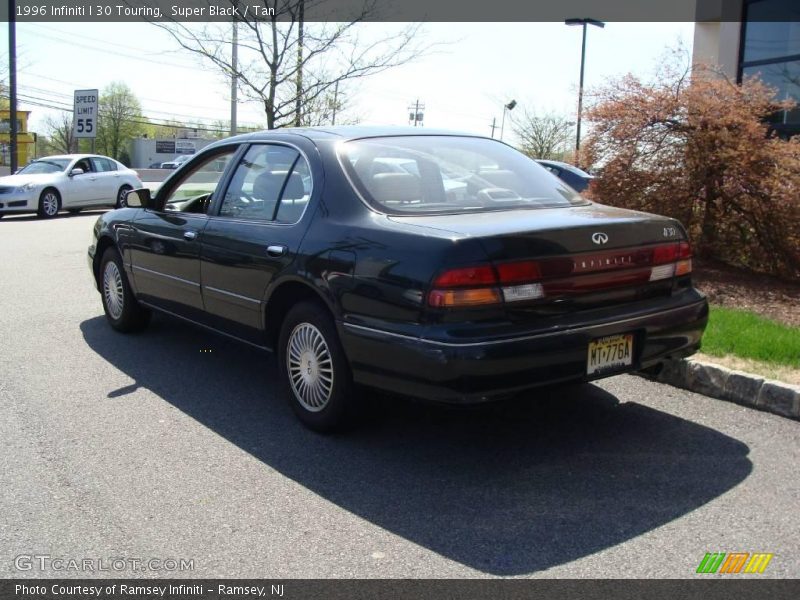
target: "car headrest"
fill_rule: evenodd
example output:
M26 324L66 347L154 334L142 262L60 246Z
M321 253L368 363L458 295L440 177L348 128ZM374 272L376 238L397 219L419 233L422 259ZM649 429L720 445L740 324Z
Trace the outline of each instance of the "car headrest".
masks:
M292 172L291 176L290 176L283 193L282 199L287 200L295 200L304 198L305 194L305 189L301 175L296 172Z
M515 190L519 189L520 183L519 177L511 170L498 169L494 170L483 170L478 173L479 177L497 187Z
M254 180L253 187L253 196L265 201L276 201L287 174L286 171L269 171L261 174ZM303 198L305 195L305 190L302 178L299 173L293 172L289 178L283 193L283 200L294 200Z
M419 178L414 175L407 173L378 173L370 181L368 188L375 200L381 203L421 201L421 188Z

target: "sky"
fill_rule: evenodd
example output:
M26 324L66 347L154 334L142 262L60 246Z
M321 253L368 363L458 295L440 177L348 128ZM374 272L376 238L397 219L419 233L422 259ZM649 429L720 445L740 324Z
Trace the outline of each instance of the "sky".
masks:
M413 62L362 80L353 91L349 116L357 115L362 124L408 125L408 106L418 99L425 104L423 125L489 135L493 117L500 126L504 104L513 99L518 102L517 115L522 108L541 113L551 112L573 120L576 116L582 30L559 23L426 23L420 34L424 43L436 45L433 51ZM219 72L179 48L167 33L149 23L18 23L17 31L20 110L32 110L30 130L44 132L44 118L58 112L29 104L25 97L44 104L72 105L73 89L103 88L113 81L125 81L140 99L145 117L209 123L230 118L230 83ZM691 50L694 23L607 23L605 29L588 28L585 84L588 89L630 72L644 77L653 72L666 50L680 42ZM266 127L262 109L254 102L239 102L238 123ZM369 23L362 25L372 40L397 31L403 24ZM7 31L2 27L0 47L7 48ZM513 138L510 124L506 122L505 139Z

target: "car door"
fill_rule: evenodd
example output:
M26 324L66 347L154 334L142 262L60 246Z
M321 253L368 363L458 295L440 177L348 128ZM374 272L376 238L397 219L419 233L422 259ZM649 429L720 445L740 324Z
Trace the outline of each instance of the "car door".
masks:
M116 204L116 199L118 188L117 184L118 178L115 174L116 165L112 165L112 163L109 159L100 157L93 157L90 159L96 175L95 184L97 188L98 198L105 204Z
M62 206L66 208L92 205L98 202L100 195L96 186L97 180L97 173L93 170L93 166L91 162L88 158L77 159L67 172L68 176L62 192ZM82 169L84 173L72 175L73 170L77 168Z
M294 259L310 220L306 216L312 192L310 165L305 155L295 146L277 144L253 144L248 149L233 172L224 194L220 195L205 229L201 245L201 279L205 309L212 325L245 340L259 342L264 325L264 300L268 286Z
M199 155L194 165L174 181L168 180L155 198L155 208L144 210L134 221L134 242L131 247L131 263L137 294L141 300L172 313L199 321L203 321L203 301L200 288L200 243L208 220L207 211L219 183L222 179L230 159L238 150L238 145L217 148Z

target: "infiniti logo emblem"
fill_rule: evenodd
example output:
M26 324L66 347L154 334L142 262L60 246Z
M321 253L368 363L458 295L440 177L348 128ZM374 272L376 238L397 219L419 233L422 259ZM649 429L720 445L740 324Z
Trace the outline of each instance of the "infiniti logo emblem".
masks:
M609 238L607 234L602 232L596 232L592 234L591 238L594 243L600 245L608 243Z

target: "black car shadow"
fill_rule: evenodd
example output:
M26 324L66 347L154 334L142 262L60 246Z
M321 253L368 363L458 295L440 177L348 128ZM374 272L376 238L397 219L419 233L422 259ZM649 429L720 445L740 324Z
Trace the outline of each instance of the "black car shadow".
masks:
M143 386L274 469L344 509L384 529L469 567L494 575L527 574L578 559L660 527L714 499L744 480L752 469L746 445L709 428L633 402L621 403L612 395L591 384L541 390L507 403L466 410L452 410L371 396L375 415L361 428L339 436L321 436L303 429L276 391L274 358L270 355L166 318L156 317L145 334L126 336L113 332L101 316L80 324L85 340L92 349L136 382L121 389L101 391L113 402L123 402L128 393Z

